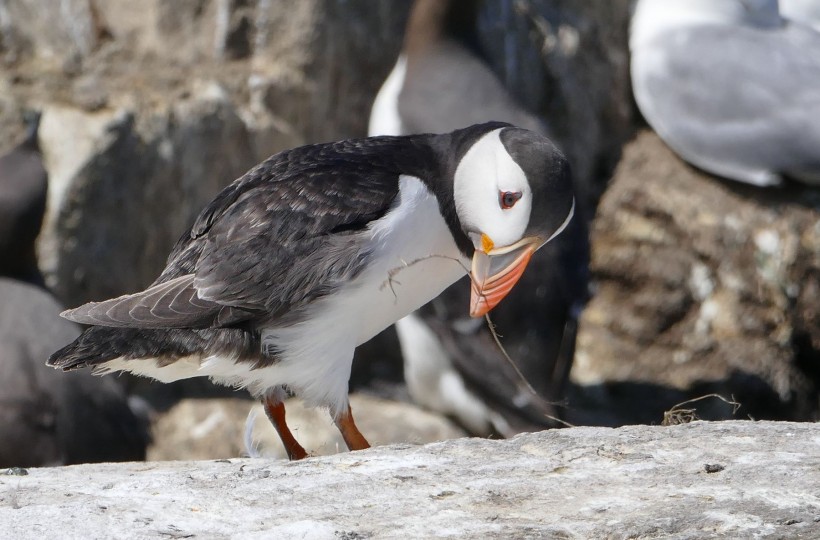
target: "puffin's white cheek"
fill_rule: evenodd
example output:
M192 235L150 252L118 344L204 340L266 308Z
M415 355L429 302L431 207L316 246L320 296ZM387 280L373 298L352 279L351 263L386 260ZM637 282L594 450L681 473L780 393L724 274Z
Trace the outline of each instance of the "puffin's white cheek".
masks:
M500 139L500 129L488 133L481 138L467 151L456 169L454 180L454 192L456 211L464 229L485 234L499 247L512 244L521 239L529 222L531 199L530 189L525 174L505 149ZM503 191L523 192L525 196L517 202L513 208L503 210L499 203L499 193Z
M499 206L491 215L492 219L488 220L485 226L484 233L488 235L495 245L499 247L510 245L515 243L522 239L525 233L529 220L531 206L529 200L521 199L512 209L502 210Z

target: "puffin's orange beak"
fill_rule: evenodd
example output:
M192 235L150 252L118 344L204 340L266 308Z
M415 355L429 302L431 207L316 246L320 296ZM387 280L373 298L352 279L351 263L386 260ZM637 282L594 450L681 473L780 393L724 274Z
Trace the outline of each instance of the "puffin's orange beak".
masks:
M493 248L475 251L472 261L471 277L472 275L470 313L470 317L481 317L494 308L512 289L522 275L534 252L544 243L543 239L537 238L526 238L510 246L502 248ZM492 242L481 242L485 248L492 246Z

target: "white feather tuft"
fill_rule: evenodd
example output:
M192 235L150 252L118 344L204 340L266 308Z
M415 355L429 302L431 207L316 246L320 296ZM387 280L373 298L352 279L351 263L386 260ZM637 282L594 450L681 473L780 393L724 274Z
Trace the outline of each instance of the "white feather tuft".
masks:
M245 423L245 427L243 435L243 440L246 456L250 458L260 458L262 455L259 449L259 443L253 439L253 433L257 416L256 408L251 408L249 412Z

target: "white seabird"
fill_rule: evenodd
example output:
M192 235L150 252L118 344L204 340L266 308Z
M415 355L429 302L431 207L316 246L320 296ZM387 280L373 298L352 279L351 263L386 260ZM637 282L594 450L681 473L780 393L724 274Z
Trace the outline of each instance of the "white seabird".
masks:
M777 0L639 0L632 22L630 40L632 81L636 101L644 117L666 143L688 162L712 174L760 186L778 185L784 176L814 184L820 182L820 34L806 26L784 22L779 13Z

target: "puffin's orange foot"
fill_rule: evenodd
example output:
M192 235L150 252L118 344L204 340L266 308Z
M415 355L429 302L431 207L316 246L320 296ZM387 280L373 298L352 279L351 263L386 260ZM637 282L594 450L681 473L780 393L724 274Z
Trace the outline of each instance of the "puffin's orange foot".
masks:
M370 448L370 444L360 432L355 424L349 404L347 411L337 418L334 418L334 422L341 433L346 444L351 451Z
M288 456L289 460L300 460L307 457L307 453L303 447L298 443L287 426L285 416L285 408L282 402L270 397L266 397L261 400L268 417L278 433Z

